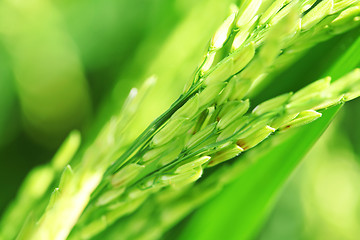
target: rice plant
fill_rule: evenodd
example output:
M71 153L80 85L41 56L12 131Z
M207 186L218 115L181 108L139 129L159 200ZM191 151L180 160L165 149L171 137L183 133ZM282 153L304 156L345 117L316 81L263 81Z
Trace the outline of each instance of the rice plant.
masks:
M0 225L0 236L4 239L85 239L99 238L118 239L159 239L179 222L195 210L216 196L226 196L222 189L234 183L248 181L249 185L236 185L245 193L235 200L225 197L223 203L233 207L236 202L249 210L239 212L240 220L247 222L241 230L234 230L236 239L250 239L263 219L262 211L303 156L318 138L343 104L360 96L360 70L356 68L360 57L352 48L345 49L323 77L298 89L263 99L261 95L268 89L276 89L282 84L278 82L279 75L292 67L315 46L334 37L352 33L357 39L360 8L360 1L344 1L323 0L293 1L245 0L229 6L230 14L214 33L208 44L207 50L192 77L188 79L180 96L139 134L133 124L139 117L151 88L158 85L155 71L139 88L132 88L120 111L112 115L93 140L81 139L81 133L73 130L50 162L31 171L25 180L16 198L3 215ZM224 225L233 208L228 206L228 210L218 213L209 209L196 212L189 224L177 237L187 239L219 239L227 229ZM253 191L251 196L256 198L257 177L264 177L272 168L268 164L281 162L286 154L292 159L286 169L277 176L278 180L268 187L265 195L252 207L248 206L246 191ZM4 43L10 45L19 36L9 34ZM214 227L208 231L194 231L203 228L205 224ZM200 220L209 215L209 223ZM170 59L161 66L167 68L166 64L172 64ZM14 50L13 57L22 54ZM274 145L265 145L273 139ZM21 42L15 47L22 47ZM221 218L224 222L216 223Z

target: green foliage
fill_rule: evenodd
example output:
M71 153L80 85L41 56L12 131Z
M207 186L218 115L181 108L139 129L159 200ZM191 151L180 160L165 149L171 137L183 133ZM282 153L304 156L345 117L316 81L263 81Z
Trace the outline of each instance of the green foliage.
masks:
M303 157L324 131L343 103L360 96L360 70L355 68L359 61L357 54L358 43L359 1L258 1L252 0L242 1L239 6L231 5L229 16L213 35L203 61L189 80L191 65L198 59L214 25L208 24L222 19L230 1L213 1L193 2L190 12L184 11L175 18L168 15L172 30L166 33L166 40L149 31L132 59L127 62L113 91L90 129L83 129L84 140L80 146L80 134L73 133L52 162L31 171L16 200L6 212L1 223L0 236L6 239L85 239L93 238L156 239L201 205L213 198L189 219L179 237L185 239L252 238L266 217L275 195ZM49 145L46 139L56 139L71 128L88 121L91 104L86 71L104 68L105 58L95 56L110 55L109 50L95 52L82 37L91 33L84 31L67 32L63 24L73 14L65 5L44 2L16 3L5 1L2 5L6 11L1 19L5 24L20 13L23 17L17 18L13 30L2 26L3 40L13 61L16 86L27 131L32 136L40 136L38 142ZM299 61L309 58L307 53L312 47L337 35L346 42L350 38L340 34L355 28L349 35L354 44L344 52L338 46L330 59L324 60L328 67L317 72L323 79L293 88L293 81L286 81L286 69L301 69L309 63L297 65ZM133 87L119 112L119 103L111 102L111 97L121 102L130 85L139 85L143 78L148 78L139 89ZM190 3L184 0L170 6L160 1L159 6L167 6L170 12ZM65 89L69 89L72 82L72 87L62 105L57 104ZM78 53L71 39L85 42ZM179 79L189 79L182 94L179 87L185 83ZM31 46L44 45L38 55ZM98 5L105 8L116 3L108 1ZM164 46L156 52L151 48L160 43ZM281 90L287 83L292 82L286 91ZM38 21L36 14L49 21ZM303 81L302 75L291 79ZM31 27L25 27L23 21L28 21ZM233 228L233 222L239 222L239 227ZM72 7L80 9L80 1ZM297 130L292 129L303 125L308 125ZM328 75L337 79L333 83ZM104 43L111 39L104 37ZM265 90L268 94L258 94ZM24 199L32 199L24 204ZM137 20L134 26L140 27ZM125 82L132 78L131 84ZM28 59L34 59L30 65Z

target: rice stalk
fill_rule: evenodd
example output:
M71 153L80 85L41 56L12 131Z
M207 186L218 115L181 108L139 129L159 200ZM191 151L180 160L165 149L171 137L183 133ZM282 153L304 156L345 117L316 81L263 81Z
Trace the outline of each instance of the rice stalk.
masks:
M73 168L66 167L60 179L60 186L53 192L46 210L39 220L26 223L23 237L29 239L66 239L71 232L70 238L79 239L90 238L103 231L120 218L131 213L140 207L149 197L163 189L182 189L197 181L207 169L233 158L257 145L277 131L283 131L312 122L321 116L320 110L354 99L360 95L360 70L356 69L331 84L329 78L321 79L294 93L287 93L266 101L254 108L250 107L251 100L249 96L266 81L270 73L284 69L314 45L357 26L359 17L359 1L331 1L325 0L315 5L315 1L269 1L247 0L238 7L232 7L231 14L220 27L210 42L208 50L194 77L188 84L184 93L132 143L126 148L127 143L124 135L132 113L127 109L137 109L133 100L125 107L123 112L107 124L93 144L86 150L77 166Z

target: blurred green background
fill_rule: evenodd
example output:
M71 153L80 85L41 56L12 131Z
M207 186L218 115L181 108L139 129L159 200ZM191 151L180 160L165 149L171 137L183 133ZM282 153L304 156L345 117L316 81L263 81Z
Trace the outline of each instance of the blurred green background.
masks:
M119 111L126 96L132 87L138 87L149 76L156 75L159 81L148 94L146 100L139 110L140 114L133 124L132 139L153 119L168 107L182 91L184 85L191 77L205 50L211 35L227 14L231 1L201 0L197 1L183 0L101 0L49 1L43 0L21 1L3 0L0 5L0 186L2 190L0 198L0 215L15 196L24 177L34 167L49 161L62 141L73 128L80 129L85 143L90 142L110 116ZM255 238L262 240L273 239L358 239L360 222L360 170L359 166L360 142L360 101L356 100L343 107L334 122L296 170L273 202L273 210ZM319 45L277 78L276 88L268 89L254 98L253 105L283 92L295 90L322 76L336 60L359 36L359 28Z

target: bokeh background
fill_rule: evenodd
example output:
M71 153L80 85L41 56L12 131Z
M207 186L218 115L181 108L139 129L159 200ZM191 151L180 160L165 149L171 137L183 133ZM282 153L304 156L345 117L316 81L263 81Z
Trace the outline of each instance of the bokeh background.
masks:
M133 138L153 119L168 107L182 91L184 86L190 79L197 65L202 58L211 35L227 14L230 1L206 0L193 1L187 0L85 0L64 1L32 0L2 0L0 6L0 215L15 196L22 181L32 168L49 161L71 129L81 130L84 144L91 142L110 116L117 113L131 88L140 86L145 79L153 75L158 78L156 85L151 89L139 110L139 115L131 125ZM257 235L257 239L357 239L360 234L360 129L360 101L356 100L343 107L329 128L292 175L284 187L274 199L272 211ZM254 104L287 91L293 91L322 76L342 52L356 40L360 30L355 29L350 32L336 37L315 47L285 72L276 78L276 86L258 94L254 99Z

